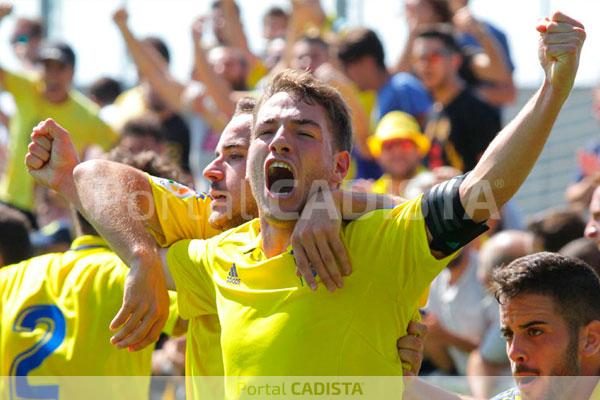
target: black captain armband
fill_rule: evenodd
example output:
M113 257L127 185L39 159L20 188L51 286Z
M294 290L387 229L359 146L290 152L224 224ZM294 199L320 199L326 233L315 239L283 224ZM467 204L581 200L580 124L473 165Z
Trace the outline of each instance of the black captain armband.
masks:
M485 222L479 223L474 222L466 213L464 208L461 203L460 199L459 188L466 176L465 174L441 183L430 189L422 198L422 211L425 218L425 223L432 236L432 240L430 244L430 249L441 252L446 255L452 254L457 250L470 242L478 236L489 229Z

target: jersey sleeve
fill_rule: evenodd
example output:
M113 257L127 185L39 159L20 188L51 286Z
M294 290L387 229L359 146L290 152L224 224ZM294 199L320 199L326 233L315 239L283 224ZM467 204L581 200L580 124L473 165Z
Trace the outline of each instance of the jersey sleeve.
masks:
M392 210L384 231L384 247L391 260L398 260L397 266L399 270L397 277L400 290L400 296L405 296L419 300L435 277L441 272L453 257L451 256L438 260L431 253L427 236L425 222L421 207L422 195L414 199L403 203Z
M210 214L210 197L204 193L198 192L171 180L148 175L154 202L155 210L162 232L151 232L161 247L167 247L178 240L189 239L205 239L215 235L219 232L211 227L207 220Z
M427 236L424 217L421 210L421 196L412 200L406 201L392 209L373 211L348 224L343 231L344 240L351 255L353 264L366 266L373 276L373 280L378 282L405 310L414 310L405 316L408 320L412 315L417 308L422 306L430 284L451 260L452 256L439 260L432 256Z
M25 76L7 70L3 70L3 88L12 95L18 108L23 101L33 98L32 93L36 93L36 81Z
M175 243L169 249L167 253L167 264L177 290L177 299L179 314L183 319L190 319L198 316L216 314L215 288L208 271L209 265L207 261L207 245L205 240L184 240Z
M118 139L118 135L112 130L108 124L107 124L98 116L96 120L93 123L94 128L92 129L93 135L93 140L96 145L100 146L103 150L107 151L116 143Z

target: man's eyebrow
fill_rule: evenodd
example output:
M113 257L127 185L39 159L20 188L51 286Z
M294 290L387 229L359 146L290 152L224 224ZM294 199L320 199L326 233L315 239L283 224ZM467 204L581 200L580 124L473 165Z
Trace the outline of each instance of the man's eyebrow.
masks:
M223 150L229 150L236 149L240 148L245 150L249 146L245 143L240 141L240 142L231 143L223 145Z
M308 125L313 126L320 129L321 127L317 122L311 119L301 118L297 118L299 119L291 119L291 123L295 124L296 125ZM277 123L277 120L274 118L268 118L258 122L257 125L268 125Z
M321 128L319 124L315 121L310 119L292 119L291 123L298 125L308 125L313 126L320 129Z
M520 329L524 329L528 328L532 326L539 325L547 325L547 322L539 320L534 320L536 321L531 321L525 324L519 325L519 326Z

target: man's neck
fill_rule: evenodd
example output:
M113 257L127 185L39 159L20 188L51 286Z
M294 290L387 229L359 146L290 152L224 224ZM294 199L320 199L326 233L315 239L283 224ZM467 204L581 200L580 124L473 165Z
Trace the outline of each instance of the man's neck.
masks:
M385 69L378 69L376 74L374 77L375 90L378 91L389 81L391 77L387 70Z
M68 98L70 93L66 92L59 94L52 94L45 92L44 96L47 101L51 103L58 104L65 102Z
M414 175L413 176L407 177L396 177L398 178L391 177L390 183L390 187L388 189L389 194L396 196L404 197L404 192L406 189L406 187Z
M268 219L264 217L260 217L260 224L262 243L262 249L267 258L270 258L276 256L285 252L290 243L290 239L296 223L296 221L279 221Z
M445 106L454 100L465 88L465 84L463 80L458 77L455 77L444 83L432 90L432 95L435 101L435 102L443 104Z

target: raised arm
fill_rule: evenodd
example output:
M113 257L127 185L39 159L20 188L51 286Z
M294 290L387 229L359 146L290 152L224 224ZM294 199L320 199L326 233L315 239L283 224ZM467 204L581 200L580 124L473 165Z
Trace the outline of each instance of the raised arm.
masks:
M493 83L493 85L486 85L478 89L484 99L492 104L500 106L514 102L516 94L516 90L512 76L512 72L501 45L487 27L475 18L471 13L468 7L465 6L457 11L454 16L453 21L454 25L460 30L468 33L477 39L483 51L474 55L471 62L471 67L474 73L479 79Z
M134 36L128 25L128 12L123 8L116 11L113 15L113 20L118 28L123 38L128 50L141 74L148 79L149 83L169 106L172 110L178 110L182 109L181 100L185 88L184 85L176 81L169 73L166 64L154 49L146 46Z
M237 12L234 0L224 0L222 3L224 17L228 34L229 44L234 47L240 49L243 53L249 66L249 70L252 70L258 67L263 61L253 53L249 47L247 38L240 18L240 14Z
M207 94L213 99L218 109L228 118L232 116L235 108L235 104L232 100L232 89L228 83L223 78L216 74L208 61L207 53L202 44L202 35L205 27L206 17L200 17L193 23L192 30L192 36L194 48L194 58L195 72L199 81L201 81L205 86Z
M69 133L50 119L40 123L33 131L31 144L25 161L30 173L37 182L58 191L66 199L74 205L104 238L131 269L126 280L123 306L111 324L111 330L121 329L112 339L113 343L136 350L156 341L167 319L169 303L166 288L175 289L168 270L164 270L157 243L147 231L147 224L157 231L160 227L155 215L151 219L151 194L146 175L131 167L106 161L96 160L78 165L77 153L69 137ZM118 344L119 339L129 334L130 341Z
M517 191L525 180L540 154L561 108L572 88L579 63L580 52L586 35L581 23L557 11L551 19L547 18L536 27L541 36L539 51L540 62L545 72L545 78L539 90L520 112L497 136L491 143L479 162L460 187L460 196L461 202L467 213L475 222L485 221L497 209L506 203ZM476 208L483 203L488 206ZM495 207L489 207L493 201Z
M478 78L496 83L504 84L512 82L512 74L500 44L484 25L473 16L467 6L457 10L453 18L453 22L456 28L471 35L476 38L480 45L483 52L475 55L472 65L473 71Z

